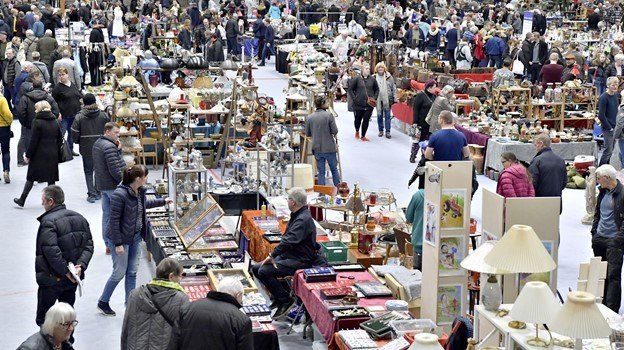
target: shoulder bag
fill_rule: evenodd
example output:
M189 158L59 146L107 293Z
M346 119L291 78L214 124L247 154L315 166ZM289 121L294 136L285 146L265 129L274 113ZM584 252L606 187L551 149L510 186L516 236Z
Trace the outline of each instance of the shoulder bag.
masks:
M156 308L158 312L173 329L175 327L175 323L174 322L167 314L163 312L162 308L156 301L153 297L154 296L150 290L149 296L151 300Z
M69 147L67 140L63 137L63 142L60 146L59 151L59 163L64 163L73 160L73 153L71 149ZM57 122L59 126L60 127L60 123ZM69 133L72 130L68 130Z
M519 75L524 75L524 71L525 69L524 65L518 58L521 51L522 50L518 50L518 51L515 58L513 62L512 71L514 74Z
M367 103L370 107L375 108L377 105L377 101L369 96L367 91L366 82L363 78L364 87L367 99Z

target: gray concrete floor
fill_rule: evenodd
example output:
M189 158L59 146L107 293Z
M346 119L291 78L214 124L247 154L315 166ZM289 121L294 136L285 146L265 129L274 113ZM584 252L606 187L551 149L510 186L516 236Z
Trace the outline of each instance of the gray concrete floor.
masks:
M25 208L19 209L13 205L12 199L20 194L25 181L26 169L16 167L16 155L17 137L11 140L12 153L11 176L13 181L9 184L0 183L0 240L5 246L4 253L0 255L0 309L4 315L0 321L0 339L4 339L1 348L13 349L38 329L34 322L37 297L37 287L34 276L34 262L35 242L38 225L37 217L43 212L40 197L44 184L36 185L26 203ZM67 207L84 215L90 223L95 245L95 253L86 274L84 295L76 301L77 318L80 322L75 333L76 349L119 349L119 339L123 317L123 282L117 289L111 300L111 306L119 314L115 317L105 317L98 314L96 304L105 283L112 269L111 258L105 255L101 232L101 212L100 203L91 204L87 202L81 159L77 158L60 166L60 179L58 183L65 190ZM344 178L350 183L358 182L365 189L388 188L394 192L400 206L406 206L414 190L406 187L407 181L412 173L414 166L408 162L410 142L407 136L395 131L391 140L377 137L376 117L372 118L369 133L370 143L364 143L353 138L353 114L346 112L346 104L337 104L340 147ZM591 255L589 227L579 224L584 212L584 196L581 190L564 190L564 209L561 219L561 242L559 258L558 290L565 291L575 287L579 264L588 260ZM255 74L261 92L274 96L278 105L283 105L282 89L288 84L285 76L276 72L272 65L260 68ZM301 339L301 333L296 332L288 336L279 336L282 349L324 348L324 344ZM141 258L137 284L143 284L150 280L154 271L154 265L146 260L144 252ZM481 202L481 189L473 199L472 216L480 220L482 211ZM479 180L481 187L495 189L495 183L481 176ZM277 324L279 333L284 335L287 325ZM19 125L17 121L11 126L18 137ZM159 176L162 172L152 171L151 177ZM317 333L316 339L322 339Z

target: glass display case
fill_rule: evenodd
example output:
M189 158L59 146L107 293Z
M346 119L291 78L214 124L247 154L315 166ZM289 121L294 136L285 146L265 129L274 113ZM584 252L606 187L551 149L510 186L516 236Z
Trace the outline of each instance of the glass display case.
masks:
M183 216L192 207L194 203L202 200L207 194L208 170L203 167L196 169L188 169L178 168L169 163L168 168L168 177L169 195L173 202L173 207L175 210L174 219L177 220Z
M203 250L201 244L198 248L193 245L209 230L215 225L224 214L223 210L209 194L205 194L204 198L188 209L184 215L174 221L174 227L184 246L189 251L198 251Z

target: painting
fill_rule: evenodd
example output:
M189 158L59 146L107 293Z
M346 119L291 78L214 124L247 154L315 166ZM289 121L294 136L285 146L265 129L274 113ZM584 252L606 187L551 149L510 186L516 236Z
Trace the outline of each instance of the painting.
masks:
M441 209L440 228L464 228L465 217L466 189L442 189L441 203L440 205Z
M541 273L518 273L518 291L519 293L526 283L532 281L540 281L545 283L549 285L551 284L551 272L545 272ZM553 251L553 247L554 241L542 241L542 243L552 257Z
M456 285L447 285L438 287L437 300L437 304L436 323L439 325L452 324L453 320L458 316L461 316L462 312L462 287L461 283Z
M437 218L438 220L438 206L434 203L427 201L425 207L425 223L424 242L434 246L436 245L436 237L438 233Z
M450 236L440 238L440 249L438 267L439 267L440 275L461 275L462 273L460 263L466 256L465 237L463 236Z

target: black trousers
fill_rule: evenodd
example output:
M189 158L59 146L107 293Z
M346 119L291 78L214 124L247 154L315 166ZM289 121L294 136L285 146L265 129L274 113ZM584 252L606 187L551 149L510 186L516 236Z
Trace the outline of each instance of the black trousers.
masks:
M361 127L361 137L365 137L366 133L368 129L370 119L372 115L373 110L372 108L368 108L363 110L355 110L354 113L355 119L354 124L356 132L359 132Z
M73 306L76 298L76 293L77 285L72 283L69 280L65 279L55 285L43 287L41 285L38 289L38 295L36 317L36 322L40 327L44 322L46 312L57 302L64 302L72 306Z
M624 237L619 236L608 238L595 235L592 238L592 248L595 256L600 256L603 261L607 261L607 273L605 281L603 300L603 304L618 314L621 303L621 278L624 249Z
M296 270L296 269L277 264L277 268L271 264L268 263L263 265L259 264L253 265L251 269L254 276L258 278L270 293L273 297L273 299L279 303L287 302L290 298L290 291L286 290L278 278L289 276L293 276Z
M538 63L534 63L530 65L530 72L529 70L530 77L530 81L533 83L537 82L539 77L540 72L542 67L542 65Z

